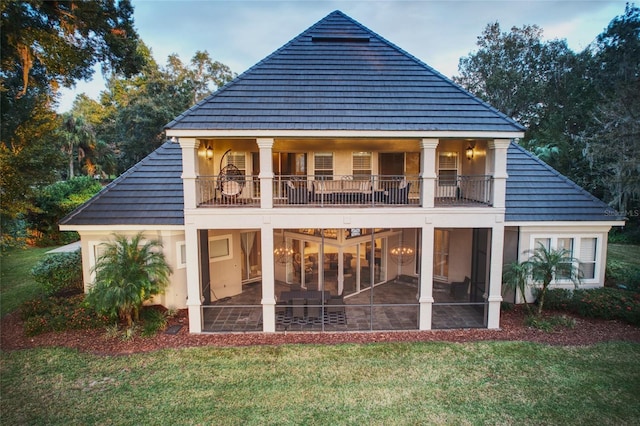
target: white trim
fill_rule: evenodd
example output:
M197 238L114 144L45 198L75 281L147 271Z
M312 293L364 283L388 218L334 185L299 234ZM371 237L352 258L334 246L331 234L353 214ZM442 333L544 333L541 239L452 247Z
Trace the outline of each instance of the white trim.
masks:
M581 240L584 238L592 238L596 240L596 250L594 272L594 277L587 279L581 279L580 284L581 287L597 284L601 284L599 278L601 273L603 254L603 235L596 233L531 233L529 240L528 250L535 250L535 239L549 239L551 249L557 249L558 239L572 238L572 251L571 256L578 259L575 266L579 268L581 261L578 257L581 249ZM562 286L570 285L573 289L573 283L567 279L555 280L551 284Z
M503 139L524 138L524 132L514 131L501 132L481 131L385 131L375 130L371 131L363 130L248 130L231 129L227 130L199 129L166 129L166 137L191 138L226 137L253 138L302 137L327 138L343 137L348 138L419 138L423 139L436 138L476 138Z

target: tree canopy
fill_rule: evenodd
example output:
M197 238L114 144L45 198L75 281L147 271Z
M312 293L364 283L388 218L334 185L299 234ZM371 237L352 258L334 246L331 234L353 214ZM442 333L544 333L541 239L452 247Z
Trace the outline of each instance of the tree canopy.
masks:
M536 26L513 27L509 32L503 32L497 22L490 23L478 38L478 50L459 60L459 76L453 79L465 88L527 127L522 144L552 166L597 196L602 198L624 216L633 202L640 202L640 54L640 9L627 3L624 14L614 18L608 26L587 49L578 53L571 51L564 40L542 41L543 30Z

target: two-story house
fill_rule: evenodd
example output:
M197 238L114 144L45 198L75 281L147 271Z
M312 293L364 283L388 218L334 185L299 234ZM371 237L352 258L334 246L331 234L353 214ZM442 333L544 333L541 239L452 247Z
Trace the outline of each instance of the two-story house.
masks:
M470 94L410 54L336 10L228 84L174 119L165 129L170 140L61 222L61 230L77 230L81 234L85 285L90 288L92 267L100 253L100 245L114 233L133 234L143 230L147 238L160 239L174 271L168 291L154 301L172 308L188 308L191 333L223 331L348 330L391 330L476 327L499 328L502 296L502 272L504 263L520 259L537 244L570 249L579 262L584 286L603 286L608 230L624 222L605 205L514 143L525 134L522 126Z

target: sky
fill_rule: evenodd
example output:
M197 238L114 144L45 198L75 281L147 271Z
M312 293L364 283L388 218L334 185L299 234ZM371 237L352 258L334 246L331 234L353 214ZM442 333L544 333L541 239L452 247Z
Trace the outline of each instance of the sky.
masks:
M576 52L582 51L603 31L614 17L624 12L626 0L509 0L367 0L295 0L283 1L261 0L133 0L135 26L142 40L151 48L153 56L160 65L165 65L168 55L176 53L183 62L188 62L197 51L208 51L212 59L228 65L234 73L242 73L333 11L340 10L363 25L429 65L448 77L456 76L459 59L477 50L476 42L487 24L498 21L503 32L514 26L537 25L543 29L543 40L565 39L569 47ZM105 86L98 66L91 82L79 82L72 90L63 90L58 112L70 110L76 94L84 93L96 100Z

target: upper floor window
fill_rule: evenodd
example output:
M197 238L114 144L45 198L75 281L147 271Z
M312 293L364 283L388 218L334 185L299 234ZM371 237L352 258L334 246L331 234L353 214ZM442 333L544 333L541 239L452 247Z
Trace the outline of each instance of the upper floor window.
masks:
M226 159L226 164L223 164L223 167L230 164L238 168L244 176L246 173L246 166L247 168L246 160L246 156L244 152L228 152Z
M333 153L314 153L314 172L316 176L333 176Z
M439 154L438 163L438 176L440 185L450 185L454 186L457 185L458 171L458 153L454 152L444 152Z
M352 173L355 178L363 178L367 179L371 176L372 170L371 166L372 162L372 157L370 152L354 152L352 155Z

